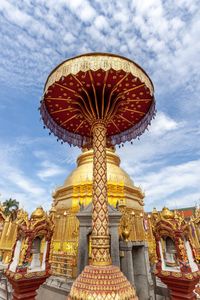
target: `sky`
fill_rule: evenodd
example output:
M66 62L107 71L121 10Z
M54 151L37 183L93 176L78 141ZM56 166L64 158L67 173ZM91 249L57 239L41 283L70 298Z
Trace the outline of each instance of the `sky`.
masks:
M67 144L62 145L43 128L38 109L45 81L51 70L62 61L76 55L89 52L107 52L122 55L140 64L150 76L154 84L157 110L157 114L150 127L138 140L134 140L133 145L126 143L123 148L116 148L121 158L121 165L130 175L136 186L140 186L145 193L145 210L150 211L155 207L160 210L164 205L172 209L200 204L200 73L200 10L199 1L191 0L145 0L141 1L81 0L0 0L0 202L11 197L17 199L22 207L30 212L40 205L47 209L51 208L52 192L57 186L62 185L65 179L76 165L76 159L81 150L77 148L70 148Z

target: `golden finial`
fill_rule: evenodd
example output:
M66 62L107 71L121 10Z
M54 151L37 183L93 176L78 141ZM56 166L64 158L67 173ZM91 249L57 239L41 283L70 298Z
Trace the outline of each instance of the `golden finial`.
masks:
M35 210L31 215L31 219L39 219L44 217L45 216L45 212L41 206L35 209Z
M167 207L164 207L162 210L161 214L163 218L168 219L173 219L174 217L174 212L170 211Z
M158 215L158 212L156 208L154 206L152 213L154 215Z

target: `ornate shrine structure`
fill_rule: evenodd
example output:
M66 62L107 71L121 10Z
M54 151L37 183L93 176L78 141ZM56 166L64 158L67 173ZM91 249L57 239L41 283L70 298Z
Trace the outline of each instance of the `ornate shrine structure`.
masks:
M196 254L192 244L189 232L189 224L187 224L182 216L177 211L173 212L164 207L160 213L159 213L154 210L153 219L153 231L156 243L156 249L158 261L156 265L156 269L155 274L167 285L170 290L171 299L175 300L182 299L196 299L196 295L194 293L195 285L199 282L200 274L198 262L196 258Z
M13 288L13 300L21 299L34 300L37 294L36 291L42 283L44 283L51 274L49 260L51 241L54 226L51 215L49 217L40 206L34 211L28 220L28 215L24 215L24 218L21 218L18 224L16 241L13 249L11 261L6 271L6 275Z
M17 210L17 215L15 220L12 219L11 215L7 216L4 213L4 208L1 204L0 209L1 220L0 231L0 261L5 265L9 263L11 259L12 253L13 248L16 240L17 234L17 230L18 226L23 220L27 218L28 214L22 209Z
M194 250L195 259L199 262L200 262L200 209L196 207L197 208L193 207L192 208L188 208L178 209L177 212L185 221L187 224L187 229L189 236L190 242ZM156 247L155 238L153 232L155 217L160 213L154 208L152 212L150 213L144 213L144 218L143 218L145 226L144 225L145 232L145 236L148 243L149 249L149 254L151 263L154 264L157 260Z

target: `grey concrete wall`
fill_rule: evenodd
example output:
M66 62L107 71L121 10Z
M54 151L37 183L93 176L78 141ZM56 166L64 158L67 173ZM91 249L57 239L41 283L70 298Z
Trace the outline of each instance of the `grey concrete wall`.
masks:
M53 276L47 279L47 280L38 290L38 294L36 298L36 300L66 300L70 290L73 281L71 280L67 280L67 281L61 278Z
M41 286L38 291L38 297L37 295L36 300L66 300L67 298L68 292L65 293L59 290L61 289L58 288L50 287L46 285Z
M6 284L5 280L1 280L0 283L0 300L11 300L12 296L12 289L11 285L7 282L7 292L6 289Z
M144 241L140 242L130 242L120 241L121 261L121 269L127 278L131 283L135 287L137 295L139 298L139 300L144 300L155 299L154 288L153 281L151 276L147 245Z
M132 257L132 242L128 242L120 241L120 245L121 257L120 262L121 266L120 267L121 271L122 271L129 281L133 286L135 285L134 278L133 260Z
M148 248L146 242L142 242L142 243L138 242L134 242L133 247L133 256L134 276L135 284L137 293L140 298L145 300L149 299L150 295L154 300L154 294L153 290L154 290L152 277L151 274L149 260L148 252Z
M78 254L78 259L77 263L78 273L79 274L82 272L86 264L87 266L88 262L88 235L90 231L90 228L88 228L85 226L80 225L79 230L79 237Z
M88 263L88 235L91 233L92 229L92 206L90 203L88 206L83 209L78 213L77 212L77 217L79 220L80 227L79 228L79 236L78 257L78 274L80 274ZM119 239L118 228L121 216L121 213L110 205L108 205L109 225L109 229L111 241L111 256L113 265L120 267L119 248Z
M117 266L120 267L120 263L119 246L119 237L118 228L121 216L121 213L120 215L118 214L114 215L113 213L112 217L110 214L109 219L109 227L110 235L111 243L110 241L111 247L111 252L112 264Z

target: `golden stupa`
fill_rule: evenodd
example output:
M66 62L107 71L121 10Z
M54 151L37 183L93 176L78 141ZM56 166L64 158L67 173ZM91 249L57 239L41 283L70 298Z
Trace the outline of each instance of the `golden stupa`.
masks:
M76 262L78 247L78 243L79 223L76 214L81 208L87 206L92 200L92 189L93 155L93 150L85 148L77 159L77 166L69 175L62 186L58 187L53 194L53 205L51 210L54 214L55 230L53 238L53 244L52 267L55 275L71 277L76 277ZM136 187L130 177L120 166L120 158L116 153L114 148L107 148L107 167L108 189L108 203L116 208L117 205L122 214L121 222L119 228L119 235L123 236L123 231L128 231L128 240L145 240L145 235L143 225L143 202L144 194L140 188Z
M58 187L53 194L54 201L54 205L59 212L63 212L71 208L74 211L79 211L79 204L87 205L91 202L92 198L93 155L93 150L83 149L81 155L77 159L77 168L75 168L67 178L62 186ZM143 202L144 194L140 188L136 187L130 177L120 166L120 157L116 154L114 149L109 148L107 151L107 167L108 189L108 200L110 205L116 206L117 202L123 200L127 207L131 208L139 212L143 211Z
M78 246L79 224L76 214L80 208L89 204L92 199L92 179L93 157L93 150L85 148L77 159L77 167L67 177L63 185L57 188L53 194L53 204L50 211L54 217L55 227L52 246L51 256L52 268L54 275L75 278L77 275L77 260ZM108 148L107 153L108 192L108 201L110 205L117 207L122 212L122 216L119 228L119 234L124 239L134 241L145 240L145 233L143 225L143 218L144 214L143 207L143 202L144 194L140 188L136 187L130 177L120 166L120 158L116 153L114 148ZM20 209L17 214L17 219L13 221L11 217L6 217L0 209L0 260L7 264L10 261L12 249L16 240L17 226L20 221L27 217L27 213ZM36 219L41 217L44 213L43 208L39 207L32 213L32 218Z

